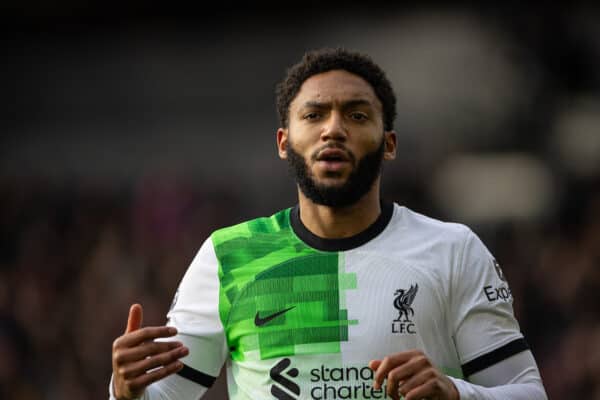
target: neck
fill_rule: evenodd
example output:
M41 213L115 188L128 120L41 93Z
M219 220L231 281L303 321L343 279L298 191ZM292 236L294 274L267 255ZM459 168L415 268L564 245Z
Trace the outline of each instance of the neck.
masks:
M365 194L357 203L343 208L337 208L316 204L309 199L298 189L299 197L300 219L306 228L314 234L322 238L331 239L345 238L353 236L363 231L376 221L381 212L379 189L380 183L378 178L370 191Z

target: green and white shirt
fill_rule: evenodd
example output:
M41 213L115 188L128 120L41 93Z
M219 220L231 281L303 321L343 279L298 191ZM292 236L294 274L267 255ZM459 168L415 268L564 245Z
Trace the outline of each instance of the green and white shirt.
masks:
M379 219L364 232L348 239L322 239L309 232L300 221L298 207L215 231L204 243L183 278L168 316L169 324L176 327L179 333L174 339L182 341L191 351L183 360L185 367L175 378L176 385L193 385L197 398L209 387L226 362L230 400L280 399L386 399L385 390L373 390L373 373L367 366L370 360L409 349L421 349L440 370L452 377L464 379L528 349L513 314L511 292L498 264L474 233L464 225L441 222L424 216L396 204L383 204Z

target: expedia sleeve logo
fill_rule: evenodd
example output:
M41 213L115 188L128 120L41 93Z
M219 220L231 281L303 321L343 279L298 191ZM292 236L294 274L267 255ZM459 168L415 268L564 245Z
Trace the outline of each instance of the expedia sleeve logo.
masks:
M504 282L507 282L507 280L498 262L494 259L492 259L492 263L499 278L501 280Z
M512 293L510 289L506 286L494 287L492 285L488 285L484 287L484 291L485 295L490 302L494 302L499 300L502 301L512 301Z
M392 322L392 333L405 334L416 334L415 324L411 320L415 313L412 304L417 294L419 288L418 284L414 284L408 289L399 289L395 291L393 304L399 313L397 318Z
M496 285L488 285L484 286L483 291L486 297L489 302L493 302L500 301L509 302L513 300L512 293L509 287L508 288L507 280L498 262L494 259L492 259L491 262L495 270L498 277L504 284Z

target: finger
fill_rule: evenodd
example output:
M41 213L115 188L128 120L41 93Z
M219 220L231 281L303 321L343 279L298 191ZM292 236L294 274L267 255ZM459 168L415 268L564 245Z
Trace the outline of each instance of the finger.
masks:
M405 396L405 400L420 400L426 398L437 396L439 394L438 387L436 384L435 380L429 380L424 383L408 392Z
M405 363L399 367L391 370L388 374L386 378L386 391L388 395L394 399L400 399L400 388L403 387L406 377L403 369L406 365Z
M130 308L128 319L127 327L124 333L129 333L137 330L141 328L143 317L143 307L139 304L133 304Z
M420 353L415 353L411 358L401 365L388 372L387 377L387 387L389 393L397 393L400 382L404 386L404 382L416 374L419 374L421 371L428 370L432 371L430 362L424 354Z
M399 387L404 381L398 377L401 375L395 372L400 368L397 368L390 371L387 376L386 391L389 396L395 400L399 398Z
M167 352L158 354L154 356L120 367L118 370L119 375L127 379L133 379L150 371L156 368L168 365L189 354L189 350L184 347L179 348Z
M383 382L391 370L403 364L411 358L414 352L410 351L408 352L402 352L393 354L389 356L384 357L380 364L375 373L373 386L376 390L380 389Z
M136 347L119 349L113 353L113 358L117 366L138 361L157 354L164 353L184 345L180 342L148 342Z
M380 360L371 360L368 365L368 366L371 370L376 371L381 364L382 361Z
M132 392L136 392L142 390L150 384L179 371L183 368L184 364L180 361L176 361L164 366L165 367L144 374L128 382L128 386Z
M144 342L151 341L160 338L166 338L171 337L177 334L177 329L173 327L165 326L159 327L145 327L124 335L116 339L113 345L113 349L121 348L125 348L137 346Z
M389 356L388 357L384 357L384 359L380 361L378 366L376 370L375 369L374 382L373 387L378 391L383 383L383 382L392 363Z
M431 369L428 369L420 371L403 382L399 388L399 392L404 396L405 396L412 390L422 385L428 381L435 379L435 372Z

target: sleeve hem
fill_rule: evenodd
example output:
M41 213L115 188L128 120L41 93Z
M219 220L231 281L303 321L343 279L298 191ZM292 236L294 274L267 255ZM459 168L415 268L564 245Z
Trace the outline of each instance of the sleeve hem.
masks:
M210 388L213 385L217 378L213 376L204 373L198 370L192 368L184 364L184 367L176 374L182 377L201 385L206 388Z
M467 378L472 375L491 366L508 358L523 351L529 350L529 346L523 337L510 341L510 342L496 349L482 355L462 365L463 376Z

